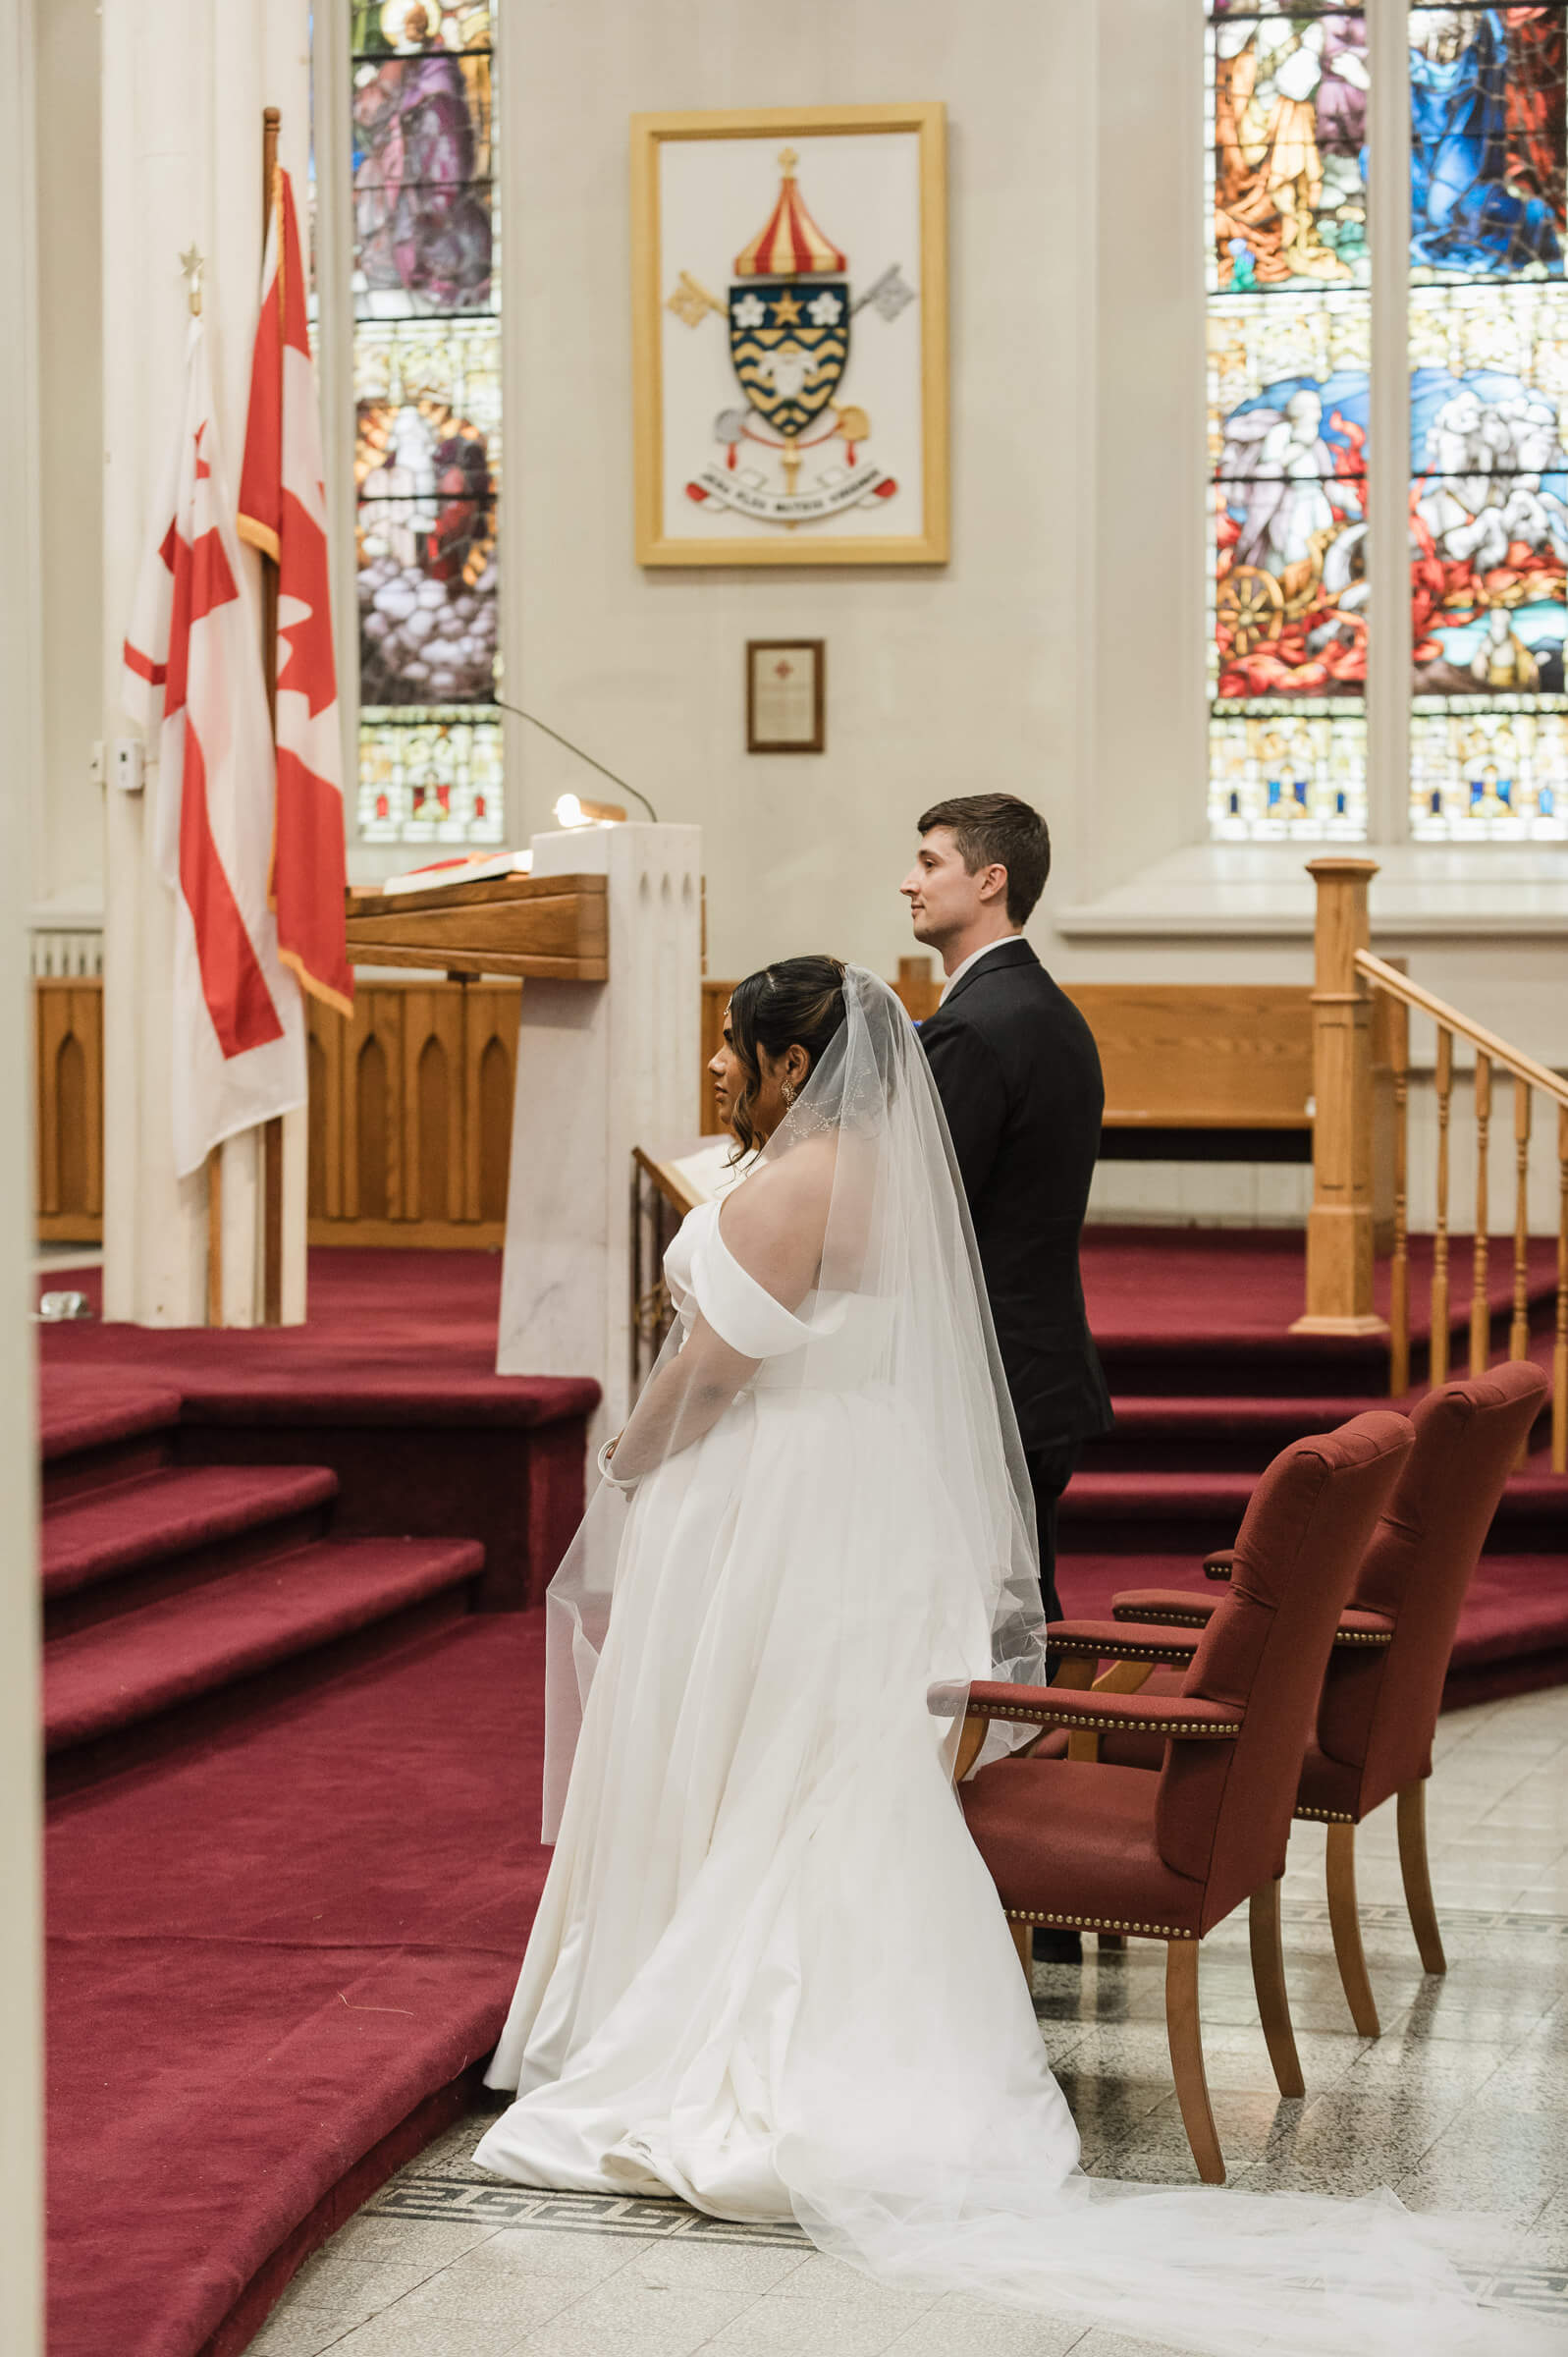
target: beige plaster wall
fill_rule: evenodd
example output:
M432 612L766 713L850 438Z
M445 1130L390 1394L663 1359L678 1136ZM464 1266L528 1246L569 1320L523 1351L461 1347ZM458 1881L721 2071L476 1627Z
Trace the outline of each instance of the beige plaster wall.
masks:
M36 460L41 483L45 557L41 609L42 782L33 845L33 899L96 892L102 877L102 792L90 773L92 746L102 732L95 688L101 676L102 606L97 587L102 532L102 408L100 241L99 9L94 0L33 0L37 113L36 188L40 412Z
M631 12L615 0L513 12L506 82L510 548L507 573L510 692L643 787L664 817L704 827L711 971L741 971L772 956L826 948L889 970L909 942L896 885L912 854L914 817L939 793L1006 785L1035 797L1058 835L1064 890L1075 890L1080 812L1094 805L1087 747L1093 676L1081 580L1094 439L1094 282L1093 99L1096 11L1079 0L992 0L961 10L897 0L804 0L784 25L772 0L709 0ZM947 568L642 572L633 563L627 118L635 110L945 99L949 123L954 552ZM829 663L828 751L822 756L748 756L744 750L743 641L771 635L826 637ZM520 836L541 824L562 787L591 790L580 767L524 730L516 742Z

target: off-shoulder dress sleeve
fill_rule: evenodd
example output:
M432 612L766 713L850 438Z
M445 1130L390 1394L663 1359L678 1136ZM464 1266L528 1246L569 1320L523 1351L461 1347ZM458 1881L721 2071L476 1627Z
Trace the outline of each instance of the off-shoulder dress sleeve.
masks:
M746 1357L761 1360L798 1349L813 1338L811 1327L788 1311L732 1257L721 1235L718 1219L713 1220L695 1248L692 1261L692 1291L705 1322L729 1345Z

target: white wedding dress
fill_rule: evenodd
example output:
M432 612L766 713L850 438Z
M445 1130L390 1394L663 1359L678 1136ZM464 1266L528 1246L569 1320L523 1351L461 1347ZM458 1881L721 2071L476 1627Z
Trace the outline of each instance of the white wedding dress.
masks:
M929 1690L993 1674L998 1579L954 1575L976 1557L980 1461L1000 1470L1002 1447L925 1388L905 1327L909 1242L925 1208L897 1185L876 1208L893 1241L868 1255L860 1207L855 1285L813 1292L789 1312L731 1256L713 1204L688 1216L665 1262L683 1334L700 1314L756 1371L704 1436L646 1475L624 1516L603 1642L574 1605L565 1645L587 1691L555 1853L489 2084L517 2094L477 2147L479 2165L524 2185L674 2196L729 2220L798 2219L819 2245L897 2284L969 2290L1210 2352L1447 2353L1526 2345L1473 2305L1425 2227L1393 2203L1108 2185L1079 2172L1077 2129L1050 2068L1010 1934L950 1784L950 1720L931 1715ZM890 1099L923 1103L924 1058L907 1054L869 978L851 976ZM989 1357L981 1329L944 1342Z

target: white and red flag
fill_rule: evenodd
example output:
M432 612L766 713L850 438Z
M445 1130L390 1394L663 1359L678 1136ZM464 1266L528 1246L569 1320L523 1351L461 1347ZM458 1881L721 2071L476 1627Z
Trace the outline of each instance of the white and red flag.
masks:
M296 982L282 966L267 893L274 800L272 749L254 613L240 596L241 560L219 450L202 322L194 319L189 337L184 416L155 520L125 648L126 707L147 727L159 726L152 844L158 869L176 894L173 1102L176 1166L182 1177L198 1169L213 1145L306 1101L303 1009Z
M277 168L263 269L263 294L254 351L239 514L240 536L275 560L279 576L275 723L277 814L272 889L281 955L310 993L346 1014L351 1009L352 983L345 931L345 831L320 425L308 338L302 254L290 177Z

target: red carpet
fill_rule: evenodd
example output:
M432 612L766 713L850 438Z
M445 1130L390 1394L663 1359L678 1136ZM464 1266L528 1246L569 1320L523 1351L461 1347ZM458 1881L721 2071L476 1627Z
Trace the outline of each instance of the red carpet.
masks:
M235 2357L308 2250L466 2102L502 2020L547 1862L538 1842L542 1615L472 1609L541 1592L582 1508L585 1417L599 1397L592 1381L497 1378L492 1370L500 1260L490 1256L313 1255L313 1324L286 1333L178 1333L80 1324L42 1329L44 1713L49 1783L51 2351L58 2357Z
M158 1329L78 1322L41 1328L46 1447L57 1416L69 1427L82 1400L102 1400L120 1387L175 1392L183 1402L173 1454L181 1465L311 1464L330 1467L339 1482L333 1528L342 1537L464 1535L480 1543L486 1559L482 1602L503 1608L537 1601L582 1509L581 1417L598 1401L597 1385L583 1379L500 1377L493 1371L502 1258L492 1253L318 1249L309 1254L309 1324L297 1328L243 1332ZM101 1272L59 1267L37 1282L39 1291L73 1287L101 1304Z
M500 2027L547 1861L538 1844L541 1616L475 1616L302 1699L275 1703L194 1749L121 1775L54 1805L50 1833L51 2357L182 2357L202 2349L278 2249L358 2159L491 2049Z
M1297 1436L1332 1427L1386 1398L1386 1344L1288 1335L1302 1300L1303 1249L1300 1236L1276 1231L1126 1231L1087 1230L1083 1257L1085 1295L1115 1401L1116 1430L1087 1448L1060 1508L1058 1582L1065 1612L1102 1617L1115 1590L1144 1583L1203 1588L1202 1555L1233 1540L1255 1478L1276 1452ZM1549 1473L1544 1417L1529 1464L1508 1486L1461 1617L1445 1697L1447 1707L1568 1680L1568 1482ZM1549 1370L1555 1269L1555 1243L1535 1238L1529 1257L1533 1355ZM1487 1273L1493 1357L1505 1355L1512 1285L1512 1238L1490 1238ZM1467 1367L1471 1246L1459 1238L1450 1256L1451 1365ZM1412 1237L1412 1331L1420 1373L1430 1333L1431 1238ZM1379 1298L1386 1310L1386 1264L1379 1265Z

